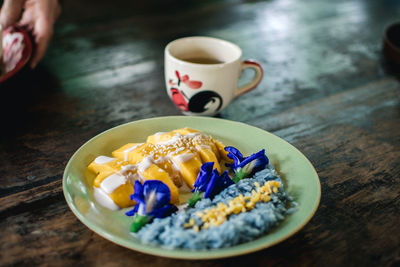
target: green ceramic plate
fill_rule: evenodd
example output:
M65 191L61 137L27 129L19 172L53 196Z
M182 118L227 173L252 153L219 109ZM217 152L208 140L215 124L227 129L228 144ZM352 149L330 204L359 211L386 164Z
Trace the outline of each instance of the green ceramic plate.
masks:
M72 157L66 167L63 178L63 191L69 206L73 212L87 227L108 240L125 247L148 254L181 259L209 259L235 256L260 250L271 246L288 238L300 230L311 218L317 209L320 199L320 184L318 176L312 165L303 154L287 142L276 136L258 128L241 123L214 118L202 117L172 116L174 117L161 117L131 122L108 130L96 136L83 145ZM245 156L265 148L270 161L287 183L286 188L299 204L298 211L289 216L272 232L251 242L227 248L203 251L196 251L177 249L171 250L160 247L143 244L136 238L129 233L129 229L131 218L125 216L123 211L110 211L97 204L93 199L91 187L87 180L87 165L99 155L111 155L111 151L129 142L144 142L147 136L159 131L168 131L183 127L189 127L200 130L229 145L236 146Z

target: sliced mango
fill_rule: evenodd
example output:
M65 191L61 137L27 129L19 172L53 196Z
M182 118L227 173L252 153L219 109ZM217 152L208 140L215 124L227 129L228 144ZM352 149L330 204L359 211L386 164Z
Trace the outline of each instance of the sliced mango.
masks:
M147 137L147 142L149 143L156 144L158 143L167 141L171 139L175 133L171 132L160 132Z
M218 163L221 159L221 156L219 150L214 142L214 140L212 140L208 142L207 143L206 145L210 146L210 147L212 151L215 155L217 159Z
M154 145L149 143L145 143L143 144L136 144L133 149L128 150L128 146L123 146L120 148L112 152L113 154L119 158L122 156L127 158L127 161L131 164L136 164L140 162L148 155L153 151L154 151Z
M214 162L214 164L213 168L217 168L218 172L221 173L221 168L217 158L215 154L209 146L203 146L199 145L195 147L198 151L200 155L202 162L202 163L213 162Z
M129 180L126 183L120 186L116 189L110 194L109 195L114 202L121 208L129 207L135 205L135 201L131 200L129 196L134 193L134 189L132 185Z
M177 129L171 132L173 133L177 133L182 135L186 135L192 133L197 133L200 131L187 127L183 128Z
M178 171L174 169L173 164L168 160L162 156L157 155L155 158L154 163L155 164L160 168L167 172L169 175L174 184L178 187L179 187L183 186L181 177Z
M154 164L149 165L144 168L139 167L139 173L144 179L145 180L158 180L162 182L168 186L170 190L171 194L171 203L176 204L179 202L179 194L178 189L173 182L170 177L168 173Z
M225 146L222 142L221 142L218 140L214 140L214 142L217 148L222 159L228 162L233 162L233 160L228 157L228 152L224 150Z
M122 167L128 165L129 163L116 158L113 158L105 156L98 156L94 161L89 164L88 169L93 172L97 174L103 172L113 171L117 171L121 170Z
M130 161L129 158L129 152L130 152L142 145L144 143L129 143L112 152L112 156L119 159L126 161Z
M179 153L171 156L172 161L180 172L181 175L183 179L190 188L193 188L194 183L197 178L198 173L199 173L202 162L198 153L188 150L190 149L185 149Z
M134 201L130 200L129 196L133 193L134 189L129 180L125 175L118 172L109 171L105 171L100 173L96 176L93 186L100 188L105 194L109 195L112 200L121 208L128 207L134 205L135 203Z

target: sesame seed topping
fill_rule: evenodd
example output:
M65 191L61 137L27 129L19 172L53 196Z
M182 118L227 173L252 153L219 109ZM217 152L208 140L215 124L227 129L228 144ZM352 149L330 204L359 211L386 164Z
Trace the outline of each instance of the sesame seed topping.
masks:
M269 202L271 199L270 195L273 191L275 194L280 186L280 182L276 181L268 181L262 186L256 182L254 184L257 190L252 190L251 195L249 196L244 196L241 194L235 198L228 201L228 204L223 203L219 203L214 207L205 210L201 212L196 212L196 216L202 219L203 223L202 226L197 225L187 226L192 227L196 230L195 231L209 228L211 226L216 226L220 225L227 220L228 217L232 214L237 214L249 211L253 209L258 202Z

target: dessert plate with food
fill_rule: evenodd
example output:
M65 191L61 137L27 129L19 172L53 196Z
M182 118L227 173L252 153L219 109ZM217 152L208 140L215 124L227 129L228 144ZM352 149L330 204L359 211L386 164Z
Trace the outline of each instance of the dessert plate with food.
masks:
M124 124L101 133L84 144L71 158L64 172L63 187L65 197L70 208L81 221L92 230L105 238L122 246L145 253L167 257L187 259L207 259L234 256L252 252L269 247L286 239L301 229L311 218L318 207L321 191L317 173L305 156L290 144L278 137L258 128L245 124L221 119L204 117L171 116L148 119Z

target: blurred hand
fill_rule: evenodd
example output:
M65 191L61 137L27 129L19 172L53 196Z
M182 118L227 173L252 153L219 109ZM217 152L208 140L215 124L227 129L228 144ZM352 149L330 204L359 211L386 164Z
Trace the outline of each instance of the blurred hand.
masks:
M36 49L30 64L31 68L34 68L43 57L53 34L53 28L54 24L61 12L61 8L57 0L4 0L3 6L1 7L0 14L0 23L3 27L3 29L15 24L26 28L32 32L36 45Z

